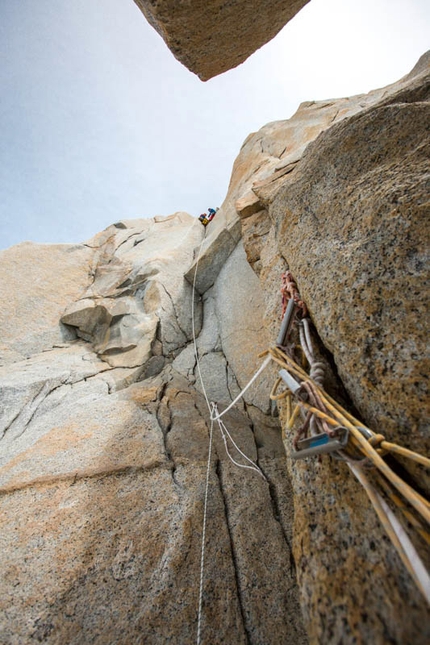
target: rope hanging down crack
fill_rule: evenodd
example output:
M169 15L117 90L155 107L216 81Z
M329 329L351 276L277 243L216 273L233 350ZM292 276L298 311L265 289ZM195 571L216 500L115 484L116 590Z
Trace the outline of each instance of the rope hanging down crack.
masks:
M248 383L239 394L223 412L219 413L216 403L210 402L201 371L200 362L197 345L195 323L195 303L197 272L203 246L206 236L206 228L198 251L193 278L191 315L192 323L192 331L194 355L199 378L205 400L208 408L210 421L209 444L206 475L202 530L202 539L200 569L197 630L197 645L201 644L203 605L204 578L206 545L206 535L210 474L210 467L212 455L214 422L217 421L224 444L227 456L234 465L240 468L254 471L267 481L263 473L256 463L251 460L237 445L221 418L237 403L252 384L271 361L270 356L266 359ZM228 448L228 439L239 453L250 465L241 464L234 459Z

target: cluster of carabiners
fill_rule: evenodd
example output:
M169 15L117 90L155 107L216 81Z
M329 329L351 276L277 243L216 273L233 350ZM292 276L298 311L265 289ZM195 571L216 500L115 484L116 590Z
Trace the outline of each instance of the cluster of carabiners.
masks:
M327 416L327 410L314 384L323 386L325 368L325 364L315 356L310 329L310 320L307 316L307 307L301 297L291 272L287 271L282 277L282 285L281 289L283 310L283 318L276 346L293 359L295 341L290 341L293 330L298 339L303 358L307 361L309 368L308 379L299 380L284 368L279 371L279 377L271 394L271 399L276 401L282 398L287 398L287 427L291 429L300 411L303 417L303 421L294 438L293 443L295 449L292 455L292 459L300 459L310 456L326 453L338 453L338 458L347 458L344 450L348 443L349 433L348 429L336 423L333 427L325 418L320 416L312 410L306 409L305 404L309 404L315 409ZM276 392L282 381L287 387L287 391L279 396ZM297 401L294 412L292 412L292 397Z
M430 605L430 577L413 543L387 501L391 503L422 539L429 545L430 502L394 471L383 457L388 453L405 458L430 469L430 458L386 440L382 434L375 433L345 409L324 390L324 365L315 355L311 337L310 321L291 274L283 277L283 319L276 346L267 352L275 363L281 368L270 396L272 400L286 403L287 430L292 430L301 414L302 422L293 440L294 450L290 456L295 460L329 452L333 457L346 461L349 468L363 487L400 558ZM364 467L372 468L372 479L368 479ZM287 387L281 393L277 391L282 382Z

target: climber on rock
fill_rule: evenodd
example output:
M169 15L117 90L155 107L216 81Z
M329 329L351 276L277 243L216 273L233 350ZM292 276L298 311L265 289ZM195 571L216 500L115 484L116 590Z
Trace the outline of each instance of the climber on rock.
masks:
M205 213L200 215L198 219L199 219L204 226L207 226L208 222L209 224L215 216L217 211L219 210L219 208L213 209L214 208L209 208L208 210L208 214Z

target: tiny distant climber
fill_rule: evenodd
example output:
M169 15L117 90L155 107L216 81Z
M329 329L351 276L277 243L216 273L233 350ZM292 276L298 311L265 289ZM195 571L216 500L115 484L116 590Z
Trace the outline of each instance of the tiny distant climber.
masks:
M217 207L216 209L210 208L208 208L208 214L205 213L200 215L198 219L199 219L204 226L206 226L212 221L216 214L216 212L220 209Z

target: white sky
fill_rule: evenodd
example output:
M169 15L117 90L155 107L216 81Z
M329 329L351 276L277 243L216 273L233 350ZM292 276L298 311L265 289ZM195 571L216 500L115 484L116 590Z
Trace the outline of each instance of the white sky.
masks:
M132 0L0 0L0 249L27 239L39 242L81 242L119 219L169 214L182 209L196 216L211 206L221 205L226 193L233 163L246 136L271 121L289 118L302 101L348 96L384 86L406 74L429 46L430 22L430 1L421 0L312 0L274 39L239 67L204 83L176 61L160 37L150 27Z

